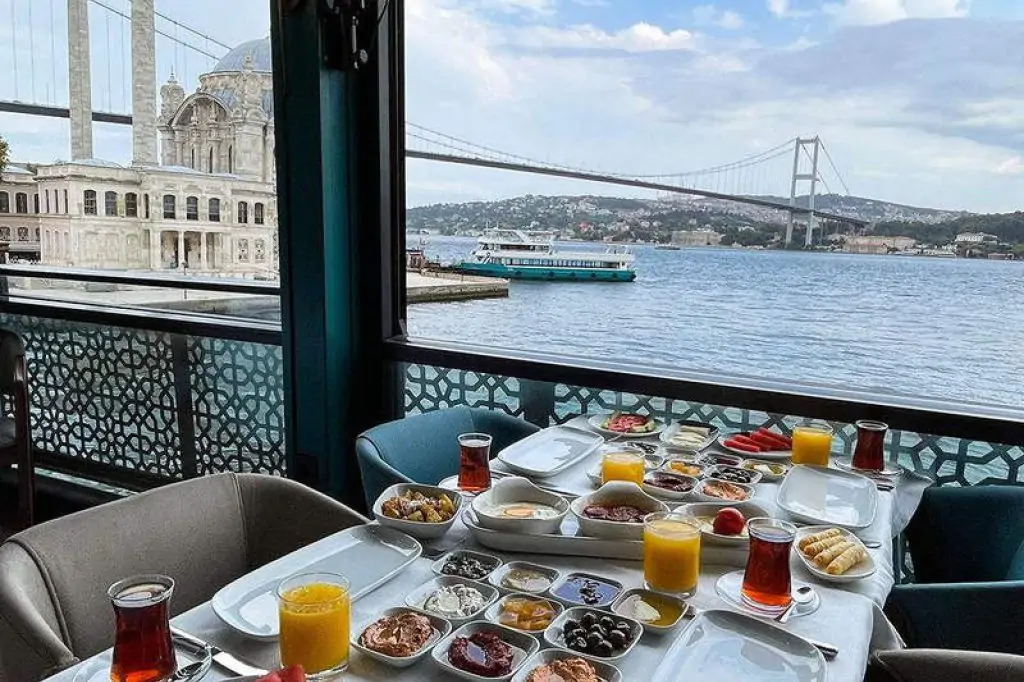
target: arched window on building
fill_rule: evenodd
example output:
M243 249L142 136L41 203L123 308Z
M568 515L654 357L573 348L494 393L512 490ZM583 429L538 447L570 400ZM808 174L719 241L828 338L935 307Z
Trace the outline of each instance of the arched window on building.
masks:
M105 216L115 216L118 214L117 207L117 192L111 191L107 191L104 196L105 202Z
M207 172L211 173L215 172L214 163L214 151L211 146L208 153L208 163Z
M166 219L176 219L176 196L167 193L163 198L163 217Z
M186 200L186 219L192 221L198 221L199 217L198 198L194 196L189 196Z
M0 193L0 213L10 213L10 196L8 192L4 191Z
M84 205L84 213L87 215L97 215L97 194L95 190L88 189L84 191L83 195Z
M45 206L46 212L48 215L51 211L50 196L50 190L46 189L45 192Z
M64 188L63 192L64 206L64 213L67 214L69 213L69 209L68 190Z
M220 222L220 200L217 198L210 198L208 206L208 219L212 222Z
M227 156L228 173L233 173L233 147L229 145Z
M237 218L237 222L243 224L248 223L248 206L247 202L241 201L238 204Z
M24 214L28 213L28 198L27 193L17 193L15 199L16 209L16 213Z
M33 194L33 206L35 215L40 213L40 197L38 193Z
M138 217L138 202L137 193L130 192L125 194L125 215L128 217Z
M258 202L254 204L254 223L258 225L264 225L264 204Z
M150 197L148 193L143 195L144 203L144 215L145 219L150 219Z

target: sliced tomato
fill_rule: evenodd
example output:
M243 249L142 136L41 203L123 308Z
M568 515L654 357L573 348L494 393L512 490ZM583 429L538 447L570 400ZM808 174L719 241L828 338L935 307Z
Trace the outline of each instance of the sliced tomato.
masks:
M731 438L724 441L724 446L745 452L756 453L761 452L760 447L740 442L735 438Z

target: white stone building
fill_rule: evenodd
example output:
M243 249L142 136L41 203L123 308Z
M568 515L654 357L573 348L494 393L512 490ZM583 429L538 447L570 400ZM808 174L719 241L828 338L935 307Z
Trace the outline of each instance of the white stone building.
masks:
M152 2L133 2L133 164L127 166L92 158L91 130L75 117L92 116L87 93L72 92L72 161L34 167L12 166L0 176L0 244L8 242L12 257L71 267L137 270L176 270L220 275L276 278L278 272L271 56L269 38L244 43L225 56L210 73L202 75L196 92L187 96L173 76L161 90L161 110L157 118L152 58L145 58L153 46ZM161 144L159 166L155 157L158 132ZM137 97L152 92L152 104ZM81 37L73 31L72 42Z

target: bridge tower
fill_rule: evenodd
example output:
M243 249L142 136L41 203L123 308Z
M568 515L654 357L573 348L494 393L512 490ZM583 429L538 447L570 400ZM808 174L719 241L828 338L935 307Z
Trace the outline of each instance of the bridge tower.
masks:
M816 224L816 218L814 214L817 184L819 178L818 171L819 156L821 148L821 142L820 137L816 136L812 138L797 138L795 143L790 205L795 209L799 181L809 181L808 220L805 238L805 246L810 246L813 241L813 235ZM791 210L788 218L785 241L787 246L792 242L795 210ZM801 153L806 154L811 160L811 173L800 173L800 161ZM813 148L809 153L807 147Z
M71 140L71 160L92 158L93 154L91 83L91 66L88 0L68 0L69 109Z

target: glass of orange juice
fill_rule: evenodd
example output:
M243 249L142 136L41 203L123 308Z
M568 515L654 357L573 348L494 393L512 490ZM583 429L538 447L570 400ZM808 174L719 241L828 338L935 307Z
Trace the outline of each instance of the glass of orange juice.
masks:
M611 481L628 481L642 486L645 474L645 460L643 452L623 449L606 452L603 456L602 463L602 482L607 483Z
M670 512L657 512L647 516L644 523L644 581L647 589L684 597L692 596L697 590L700 566L700 522L691 516Z
M807 421L794 428L792 434L792 463L797 464L808 464L824 466L828 466L832 447L833 431L830 425L822 421Z
M277 593L278 598L280 634L279 639L281 662L283 666L303 665L308 680L329 680L347 668L349 653L350 614L350 583L344 576L327 573L307 573L289 577L280 583Z

